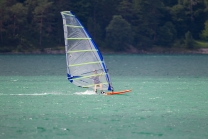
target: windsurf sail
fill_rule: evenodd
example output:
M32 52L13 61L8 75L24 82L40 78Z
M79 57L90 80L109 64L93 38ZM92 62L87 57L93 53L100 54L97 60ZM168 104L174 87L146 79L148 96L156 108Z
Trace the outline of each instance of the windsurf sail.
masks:
M64 11L60 13L62 14L64 32L65 46L66 55L67 73L67 77L70 82L77 86L85 88L94 88L95 83L96 84L102 84L102 89L105 90L109 90L109 91L113 90L112 84L110 80L110 76L107 69L102 55L98 48L86 30L77 18L69 11ZM97 77L99 77L99 81L97 81Z

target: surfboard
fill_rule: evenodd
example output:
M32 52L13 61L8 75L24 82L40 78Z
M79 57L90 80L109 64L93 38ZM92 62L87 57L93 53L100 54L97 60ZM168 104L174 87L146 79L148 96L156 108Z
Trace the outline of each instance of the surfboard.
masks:
M116 95L123 94L129 92L131 92L131 90L121 90L123 91L111 92L107 92L104 94L109 95Z

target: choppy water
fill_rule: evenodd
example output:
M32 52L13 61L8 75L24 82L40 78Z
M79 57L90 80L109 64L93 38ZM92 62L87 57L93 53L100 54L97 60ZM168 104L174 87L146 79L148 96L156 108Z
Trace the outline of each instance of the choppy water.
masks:
M95 95L91 90L81 89L76 87L68 82L66 78L65 55L0 55L0 139L26 139L39 138L50 139L68 138L90 139L94 138L107 139L139 139L143 138L148 139L208 139L208 94L207 88L208 80L208 55L104 55L105 60L110 72L111 77L115 90L133 89L133 91L124 95L105 96L99 95Z

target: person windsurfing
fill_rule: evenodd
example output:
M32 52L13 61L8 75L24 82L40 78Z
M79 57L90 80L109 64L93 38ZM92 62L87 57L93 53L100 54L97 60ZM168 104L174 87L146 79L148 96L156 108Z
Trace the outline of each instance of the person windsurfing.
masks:
M94 90L96 94L97 92L97 87L101 88L100 89L100 93L103 94L105 93L102 88L102 83L100 81L100 76L102 76L102 74L100 75L98 75L97 70L94 70L94 72L95 76L90 77L93 79L94 83Z

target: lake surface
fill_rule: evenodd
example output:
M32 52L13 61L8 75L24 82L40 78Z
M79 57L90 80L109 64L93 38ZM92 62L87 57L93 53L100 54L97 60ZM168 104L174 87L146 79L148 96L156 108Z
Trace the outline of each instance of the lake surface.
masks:
M132 92L121 95L107 96L94 94L93 90L79 88L70 83L66 78L66 74L65 55L0 55L0 139L38 139L42 138L47 139L99 139L182 139L208 139L208 133L208 55L104 55L105 61L109 70L114 88L116 91L128 89L132 89Z

